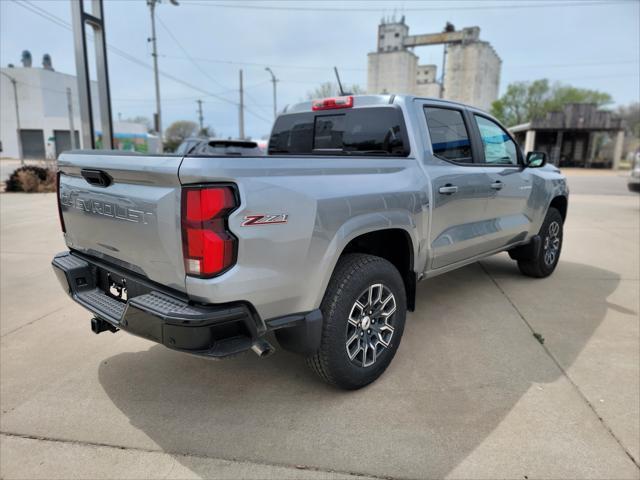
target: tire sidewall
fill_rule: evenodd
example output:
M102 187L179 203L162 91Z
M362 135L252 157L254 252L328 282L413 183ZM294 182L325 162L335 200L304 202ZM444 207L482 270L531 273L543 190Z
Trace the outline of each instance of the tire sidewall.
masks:
M358 388L370 383L380 376L391 362L397 350L403 333L406 316L406 295L403 281L395 267L384 259L377 258L376 261L370 262L360 267L340 289L337 298L325 298L321 307L330 335L323 335L322 348L327 355L326 359L339 385L346 388ZM387 287L395 297L396 303L396 311L393 319L394 333L389 346L380 354L373 365L366 367L356 365L349 359L346 349L346 340L348 319L354 303L364 290L375 283L380 283Z
M563 220L559 211L554 208L550 208L546 216L543 224L540 230L541 243L538 261L540 268L545 275L546 276L550 275L555 269L559 261L562 250L563 242ZM560 227L559 236L559 248L555 259L552 265L547 265L544 259L545 252L544 247L545 241L549 234L549 227L553 221L558 223Z

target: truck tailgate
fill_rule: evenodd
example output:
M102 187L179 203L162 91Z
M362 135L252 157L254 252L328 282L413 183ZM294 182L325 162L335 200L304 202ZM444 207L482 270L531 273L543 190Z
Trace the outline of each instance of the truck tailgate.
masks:
M160 156L147 156L109 152L75 152L61 155L59 160L60 178L60 205L66 230L65 239L69 247L104 260L147 277L151 280L181 291L185 291L185 273L183 261L180 216L181 191L178 172L182 157Z

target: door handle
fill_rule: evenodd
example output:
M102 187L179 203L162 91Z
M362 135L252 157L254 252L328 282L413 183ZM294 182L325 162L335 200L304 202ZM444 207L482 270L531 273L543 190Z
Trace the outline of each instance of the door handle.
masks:
M95 186L102 187L106 187L110 185L113 180L109 174L105 172L100 170L82 169L81 172L82 177L90 184Z
M438 191L439 191L440 194L450 195L455 193L458 191L458 187L454 185L448 184L447 185L440 187Z
M504 184L500 181L497 181L491 184L491 188L495 190L499 190L503 188Z

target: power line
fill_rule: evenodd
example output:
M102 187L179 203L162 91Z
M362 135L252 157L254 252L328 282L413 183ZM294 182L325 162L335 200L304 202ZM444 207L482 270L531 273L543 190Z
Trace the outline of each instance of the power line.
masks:
M163 29L165 30L175 43L185 55L186 59L187 59L206 77L210 80L215 83L219 86L228 90L228 87L222 84L216 79L211 76L203 69L201 65L194 60L194 59L178 40L168 27L167 27L159 16L157 16L157 19Z
M570 81L574 80L593 79L606 79L623 78L636 77L640 77L640 71L635 73L622 74L608 75L586 76L557 79L554 80L558 81Z
M228 88L210 75L203 69L201 65L196 62L194 58L190 55L188 51L179 41L173 34L169 28L164 23L158 15L157 19L160 24L186 56L187 59L204 75L210 80L215 83L219 86L223 88ZM245 104L244 110L263 121L271 122L265 118L249 108ZM222 97L212 94L208 95L213 97L221 99ZM227 89L227 91L237 91L234 89ZM238 105L237 103L233 102L233 104Z
M254 97L247 93L246 88L244 90L244 96L252 102L252 104L251 102L252 107L258 107L261 111L262 112L268 115L271 115L272 113L268 111L266 107L262 105L257 101L256 101ZM245 110L246 108L246 102L245 104Z
M601 62L594 61L578 63L568 64L570 63L558 64L546 64L514 65L508 65L508 68L553 68L576 67L584 67L604 65L638 64L640 62L640 58L635 60L606 61L599 61Z
M468 10L490 10L546 8L557 7L576 7L609 6L613 4L633 4L635 0L613 0L603 1L599 0L589 1L568 1L562 2L557 0L552 2L521 3L486 5L442 5L423 7L404 7L400 10L405 12ZM182 0L182 4L218 8L261 10L270 11L321 12L358 12L362 13L379 12L386 10L396 10L398 6L358 7L306 7L297 5L282 5L244 4L235 3L231 4L186 0Z
M71 31L74 31L69 23L44 9L35 5L28 0L15 1L16 4L56 24L61 27ZM237 107L238 103L206 90L191 84L179 78L165 72L159 71L160 75L201 93L208 97L212 97ZM150 70L154 70L152 66L132 56L126 52L110 44L106 44L111 52L131 62L139 65ZM265 122L271 123L271 121L257 114L249 109L245 109L251 114Z
M265 67L270 66L274 68L312 70L318 70L331 71L334 66L315 66L295 65L289 64L285 65L271 64L266 64L251 62L241 62L215 59L198 57L194 57L186 58L181 56L167 55L160 56L171 59L185 60L232 65L245 66ZM596 65L606 65L629 64L638 63L640 60L636 60L602 61L594 61L578 63L548 64L512 65L503 66L503 68L554 68L577 67ZM346 67L337 67L342 71L366 71L366 68Z
M162 102L181 101L194 101L204 97L201 95L197 96L179 97L164 97ZM116 98L112 97L112 100L115 100L125 102L155 102L155 99L147 98ZM244 87L245 92L249 89L253 89L271 82L270 80L265 80ZM221 92L218 94L236 92L239 90L236 88Z
M287 65L269 63L241 62L208 58L196 57L190 57L194 60L211 63L225 64L243 66L252 66L261 68L268 67L283 69L293 69L316 70L323 70L332 71L333 66L321 66L297 65L285 64ZM337 67L342 71L366 71L366 68L350 67L341 67ZM184 60L186 57L167 55L160 55L166 58Z

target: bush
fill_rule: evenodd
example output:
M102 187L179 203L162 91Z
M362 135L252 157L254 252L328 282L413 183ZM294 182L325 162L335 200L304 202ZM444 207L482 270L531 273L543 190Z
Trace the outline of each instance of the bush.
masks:
M10 192L26 192L30 193L39 192L54 192L56 189L56 173L54 170L33 165L26 165L18 168L12 173L6 183L5 191Z

